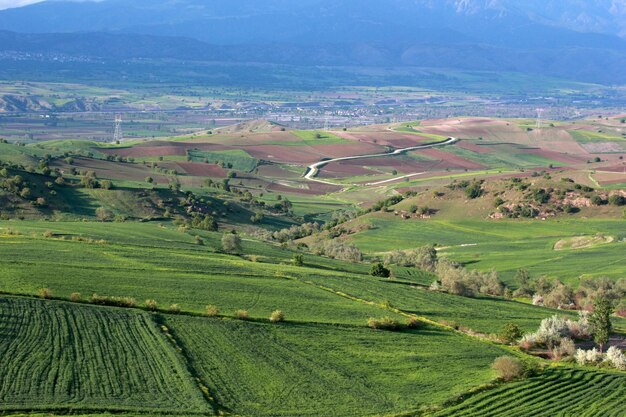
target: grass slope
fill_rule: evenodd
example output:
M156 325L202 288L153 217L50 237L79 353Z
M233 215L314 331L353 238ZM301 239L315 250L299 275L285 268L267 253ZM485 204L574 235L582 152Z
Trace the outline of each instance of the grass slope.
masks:
M574 283L581 275L594 277L605 276L617 279L623 277L626 272L625 251L626 247L625 220L600 219L529 221L497 221L474 219L411 221L400 220L396 217L375 215L366 218L374 227L350 237L359 248L369 253L379 253L399 249L408 249L427 244L437 244L444 248L439 254L466 263L469 267L484 270L496 268L507 282L514 284L513 278L518 268L526 268L534 275L547 275ZM607 234L615 238L614 242L600 247L575 250L553 251L554 246L560 240L582 235L593 236L597 234Z
M503 349L467 338L451 332L430 328L417 331L397 333L341 326L282 323L275 325L226 320L173 316L166 320L174 334L190 354L192 364L215 395L217 402L227 410L239 415L254 416L359 416L378 415L415 409L422 405L442 401L474 385L489 381L493 377L488 365L494 358L504 353Z
M171 346L166 341L148 314L109 308L100 308L60 302L4 297L0 299L0 389L0 411L38 410L88 410L97 411L160 412L171 414L209 413L210 409Z

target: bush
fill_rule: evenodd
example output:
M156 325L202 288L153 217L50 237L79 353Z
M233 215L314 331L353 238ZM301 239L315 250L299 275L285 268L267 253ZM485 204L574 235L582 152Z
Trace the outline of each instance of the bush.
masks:
M237 310L235 313L235 318L239 319L240 320L248 320L249 318L249 314L247 310Z
M151 299L147 299L146 301L145 299L144 305L148 310L152 311L156 311L158 308L158 304L156 300Z
M271 314L270 318L270 322L275 323L283 322L285 320L285 316L283 312L280 310L276 310Z
M606 359L614 368L621 370L626 370L626 357L622 351L618 347L612 346L607 350Z
M501 333L499 338L505 343L511 344L515 343L522 338L522 332L519 326L513 323L507 323L504 327Z
M534 333L528 333L530 334L525 334L520 340L518 343L519 347L525 350L528 350L536 346L538 343L537 339Z
M422 327L423 323L423 322L416 318L412 317L411 317L406 320L406 327L410 329L418 329Z
M205 309L206 315L209 317L215 317L219 315L219 310L217 306L213 305L207 305Z
M620 195L611 195L608 200L609 204L616 206L622 206L626 205L626 198Z
M399 322L389 317L385 317L381 319L370 318L367 322L368 327L379 330L399 330L401 326Z
M377 277L387 278L391 276L391 271L385 267L382 263L377 263L371 266L370 275Z
M180 304L171 304L169 308L169 312L173 314L177 314L181 312L181 307L178 305Z
M241 239L238 235L231 233L225 233L222 238L222 248L224 252L231 253L237 253L241 252L242 248L241 243Z
M81 301L81 294L79 292L75 292L70 295L70 300L73 302L77 302Z
M44 299L48 299L52 298L52 291L48 288L40 288L37 293L39 297Z
M492 365L492 369L498 372L500 378L505 381L510 381L521 376L523 373L523 366L521 362L516 358L508 356L503 356L495 359Z
M575 344L573 340L569 338L564 338L560 340L559 346L552 349L552 358L556 360L560 360L566 357L570 357L576 355L576 348Z
M576 350L575 359L579 365L594 364L598 363L601 357L601 353L595 348L588 351L581 349Z
M302 254L294 254L292 258L293 265L295 266L299 266L299 267L304 265L304 258Z
M91 303L99 305L107 305L111 306L131 308L136 306L136 300L131 297L116 297L100 296L94 293L91 297Z

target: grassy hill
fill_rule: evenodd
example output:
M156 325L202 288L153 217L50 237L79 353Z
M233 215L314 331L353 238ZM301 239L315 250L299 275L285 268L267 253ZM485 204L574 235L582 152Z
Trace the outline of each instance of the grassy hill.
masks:
M0 382L0 414L120 415L361 416L491 415L620 414L624 372L548 360L551 350L526 352L501 342L500 333L514 325L521 333L536 331L542 320L557 315L577 320L578 312L532 305L528 295L514 296L511 290L521 287L517 271L524 268L531 277L576 284L589 277L623 278L626 238L619 186L603 187L600 172L620 175L617 154L597 163L564 153L538 152L530 145L550 135L530 132L524 122L465 119L321 132L290 131L272 123L254 122L211 135L108 146L87 142L62 141L33 146L0 145L6 151L0 170ZM303 179L303 167L319 159L395 149L441 137L467 135L454 149L431 149L402 158L385 157L328 164L321 178L342 182L338 186ZM459 294L443 289L443 257L459 263L470 277L495 268L508 289ZM421 267L388 262L389 278L372 266L394 251L413 249L436 244L438 265ZM505 383L491 367L494 359L505 355L520 359L527 373ZM626 320L613 315L614 343L620 343ZM580 146L564 126L553 126L566 132L549 140ZM515 141L502 144L493 139L510 131ZM395 183L392 177L415 174L416 168L424 172ZM591 347L593 341L577 339L578 347ZM391 182L367 186L372 177L384 182L391 177Z

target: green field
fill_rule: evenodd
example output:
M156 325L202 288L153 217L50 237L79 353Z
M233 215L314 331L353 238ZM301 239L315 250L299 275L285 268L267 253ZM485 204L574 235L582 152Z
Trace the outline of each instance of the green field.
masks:
M0 301L0 394L0 412L33 411L66 411L154 412L169 414L209 414L211 409L174 350L168 343L150 316L146 313L110 308L102 308L50 301L3 297Z
M503 349L471 340L453 333L432 328L400 333L390 333L355 327L299 324L265 324L234 321L172 316L167 319L167 324L189 353L192 365L207 384L220 406L237 415L256 416L363 416L389 414L416 409L423 405L440 402L477 384L489 381L492 377L489 365L494 358L504 353Z
M526 416L541 417L564 416L591 417L618 417L626 414L626 375L622 373L608 373L578 369L558 368L549 369L539 376L508 384L476 394L460 404L433 415L433 417L470 417L477 416L522 417Z
M305 256L305 268L290 266L292 252L275 246L244 241L244 252L258 256L258 262L251 262L238 257L216 253L221 234L204 232L205 246L197 246L190 235L151 224L123 223L119 224L42 222L0 222L0 235L12 229L25 235L0 236L0 291L34 295L40 287L49 287L55 296L68 297L73 292L80 292L86 299L93 294L134 297L141 302L148 298L156 299L165 310L171 303L179 304L184 311L203 313L205 305L217 305L224 315L232 316L237 309L248 309L252 317L265 318L275 309L283 309L291 321L364 325L367 318L393 313L382 307L387 303L406 312L437 321L460 325L485 333L498 333L506 322L514 322L529 330L537 326L540 320L553 314L552 310L538 308L520 303L490 298L468 298L426 291L419 285L427 285L434 279L431 275L415 269L401 268L397 270L397 282L369 277L367 265L354 264L313 256ZM97 241L93 243L60 239L61 235ZM55 232L55 238L42 238L45 231Z
M480 153L458 147L447 147L445 151L462 157L466 159L483 165L489 168L501 168L505 169L518 168L534 168L554 166L561 166L562 164L557 161L542 157L538 155L523 153L518 147L511 145L500 145L496 147L497 152L489 153Z
M258 165L259 161L251 156L246 152L242 150L214 151L215 152L196 150L198 149L190 149L188 154L192 162L202 162L215 163L216 161L223 162L227 164L232 164L232 168L239 171L252 172Z
M582 143L611 142L621 142L622 144L626 143L626 138L616 135L609 134L600 132L595 132L584 130L570 130L569 132L574 138L577 142Z
M626 272L626 220L597 219L532 221L450 220L400 221L394 217L371 216L366 220L374 226L350 238L363 250L371 253L379 253L397 249L408 249L427 244L436 244L441 247L440 256L467 263L468 267L483 270L497 269L509 283L515 284L512 279L518 269L525 268L534 276L545 275L574 283L580 276L622 278ZM586 249L554 251L554 246L559 240L576 236L592 236L597 234L606 234L615 238L614 243Z

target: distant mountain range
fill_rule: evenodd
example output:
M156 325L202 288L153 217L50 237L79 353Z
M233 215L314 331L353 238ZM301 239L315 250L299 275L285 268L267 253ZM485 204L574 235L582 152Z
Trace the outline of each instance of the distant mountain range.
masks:
M115 58L164 58L194 60L279 63L292 65L357 66L417 66L474 70L504 70L555 76L574 80L616 84L626 83L626 20L626 0L297 0L135 0L106 0L98 2L50 1L0 12L0 52L12 51L65 54Z

